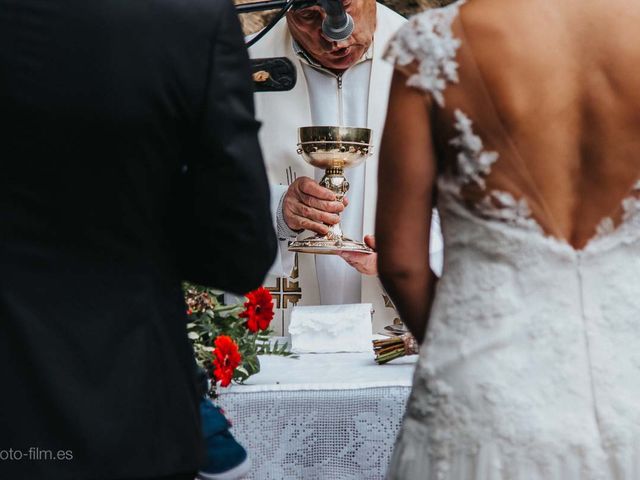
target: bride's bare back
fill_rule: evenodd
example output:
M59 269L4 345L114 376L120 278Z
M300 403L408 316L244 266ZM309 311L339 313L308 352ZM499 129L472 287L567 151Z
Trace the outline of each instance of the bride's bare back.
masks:
M501 158L494 165L488 179L488 188L509 190L513 187L510 169L526 170L539 196L529 199L534 192L526 193L535 217L547 232L564 239L577 248L583 248L604 218L611 217L619 223L622 213L620 206L640 177L640 19L640 3L627 0L535 0L474 0L464 5L452 33L462 41L459 53L460 82L446 90L446 107L435 114L443 125L453 109L460 108L472 119L487 148L496 150ZM451 132L443 132L436 141L443 151ZM492 102L504 132L500 130L488 104ZM483 79L486 89L482 93L478 77ZM516 182L515 188L525 187Z

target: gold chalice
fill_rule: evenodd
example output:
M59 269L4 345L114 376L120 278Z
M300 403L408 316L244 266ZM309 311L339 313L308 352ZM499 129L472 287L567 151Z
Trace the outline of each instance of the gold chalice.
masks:
M344 170L361 164L371 154L371 130L366 128L323 126L299 127L299 134L298 153L302 155L305 161L315 167L325 169L325 174L319 184L332 191L341 202L349 189L349 184L344 175ZM336 254L340 252L350 252L373 253L372 249L362 242L345 238L339 223L330 227L330 231L325 236L317 235L292 242L289 247L289 251L314 254Z

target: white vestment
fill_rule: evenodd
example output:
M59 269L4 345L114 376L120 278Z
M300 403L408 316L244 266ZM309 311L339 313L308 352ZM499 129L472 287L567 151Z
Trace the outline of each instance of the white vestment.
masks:
M349 196L350 204L342 215L342 228L349 238L360 239L366 234L373 234L377 196L378 153L386 115L389 91L393 68L381 58L390 37L406 22L402 17L386 7L377 4L377 24L373 45L364 58L344 73L341 78L304 58L290 35L286 21L282 20L261 40L249 50L251 58L288 57L297 68L297 83L293 90L286 92L259 92L255 96L257 118L263 123L260 138L271 186L273 215L277 218L281 200L289 185L298 177L305 176L320 180L324 172L307 165L296 150L298 127L314 125L339 125L371 128L373 132L373 155L360 166L345 172L350 184ZM297 255L288 251L289 238L279 242L279 254L265 285L274 293L277 310L273 325L277 333L286 335L290 309L295 305L337 304L367 302L374 305L374 331L378 331L395 320L397 315L376 277L361 275L340 258L333 256ZM436 248L431 250L440 258L442 250L439 229L434 229ZM439 261L434 262L437 270Z
M372 61L371 56L372 46L369 53L358 63L339 76L335 74L303 61L303 70L308 87L311 121L312 125L368 126L369 87ZM314 257L319 291L320 303L324 305L352 304L361 302L361 274L349 265L340 257L331 255L319 255ZM365 195L365 163L354 168L346 170L345 174L350 185L348 193L349 206L341 215L341 226L347 237L355 239L362 239L365 233L370 235L374 232L363 232L363 218ZM315 180L320 181L324 173L321 169L315 169ZM280 246L280 255L288 255L293 259L293 254Z

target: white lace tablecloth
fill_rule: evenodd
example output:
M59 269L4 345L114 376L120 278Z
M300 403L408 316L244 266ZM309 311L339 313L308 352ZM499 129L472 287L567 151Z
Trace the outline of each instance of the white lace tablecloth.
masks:
M233 422L232 434L249 450L253 466L251 479L297 479L339 480L346 479L383 479L397 433L401 423L410 389L416 357L404 358L383 366L376 365L372 353L342 354L306 354L297 359L266 356L260 357L262 371L243 385L237 385L222 391L219 402Z

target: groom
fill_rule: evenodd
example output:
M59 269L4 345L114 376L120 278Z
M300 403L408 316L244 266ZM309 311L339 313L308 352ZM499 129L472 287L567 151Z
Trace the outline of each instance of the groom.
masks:
M260 285L275 255L275 237L268 208L269 189L257 139L258 123L254 120L249 64L232 0L148 1L114 0L0 0L0 199L0 480L134 479L192 480L203 459L202 433L198 411L200 400L192 350L186 335L186 314L180 281L189 280L242 294Z

